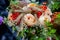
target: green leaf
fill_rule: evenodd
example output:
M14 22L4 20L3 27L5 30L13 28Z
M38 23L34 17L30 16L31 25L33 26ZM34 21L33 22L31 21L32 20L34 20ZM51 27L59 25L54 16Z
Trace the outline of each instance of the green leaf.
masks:
M39 38L38 40L45 40L43 38Z
M48 21L46 21L45 24L47 27L52 27L54 25Z
M56 31L57 30L53 29L49 32L52 33L54 34Z
M60 14L59 15L58 13L57 18L60 18Z

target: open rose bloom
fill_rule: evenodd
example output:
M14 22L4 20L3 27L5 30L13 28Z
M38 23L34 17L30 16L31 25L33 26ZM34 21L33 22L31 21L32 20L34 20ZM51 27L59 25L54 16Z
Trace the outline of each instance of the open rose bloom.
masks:
M24 17L24 21L28 26L32 26L32 25L36 24L36 18L31 14L26 14Z
M51 22L51 17L52 13L50 9L47 7L47 8L43 10L42 8L43 12L44 11L40 17L39 20L41 25L45 25L44 22L44 21L48 21Z

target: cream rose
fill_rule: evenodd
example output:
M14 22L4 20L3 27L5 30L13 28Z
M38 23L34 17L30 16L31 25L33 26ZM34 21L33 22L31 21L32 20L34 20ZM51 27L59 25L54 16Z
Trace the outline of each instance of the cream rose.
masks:
M27 26L32 26L36 24L36 21L35 17L31 14L27 14L24 16L24 20L25 24L29 25Z
M51 21L51 17L48 15L41 15L39 19L39 21L41 25L45 25L45 21Z

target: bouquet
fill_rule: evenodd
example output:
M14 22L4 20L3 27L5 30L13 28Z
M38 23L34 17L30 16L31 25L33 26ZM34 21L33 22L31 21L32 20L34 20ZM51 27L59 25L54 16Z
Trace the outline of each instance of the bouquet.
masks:
M21 6L21 5L18 1L17 3L13 5L13 4L10 5L11 9L9 10L9 14L7 20L8 20L7 23L5 19L5 23L6 23L10 26L12 27L13 31L17 31L17 40L51 40L55 39L58 40L58 37L57 39L55 32L56 34L56 29L54 29L53 24L52 20L53 21L55 21L54 18L56 16L50 17L53 15L50 8L47 6L46 5L44 2L43 5L39 5L34 3L28 3L28 4L24 6L25 5Z

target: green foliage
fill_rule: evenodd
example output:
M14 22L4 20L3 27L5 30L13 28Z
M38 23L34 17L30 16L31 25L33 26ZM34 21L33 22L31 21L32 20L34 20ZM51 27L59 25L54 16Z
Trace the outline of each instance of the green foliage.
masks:
M4 21L3 21L6 25L8 22L8 18L4 17Z
M60 0L52 0L55 2L60 1Z
M39 39L44 40L42 33L42 31L43 31L45 30L40 30L42 29L38 26L33 26L35 27L32 27L25 29L22 30L19 35L21 36L19 37L24 37L29 39L30 40L41 40ZM43 34L44 34L44 33L43 32ZM42 37L42 38L41 39L41 37Z
M60 18L60 12L57 16L57 18Z
M16 0L11 0L10 4L18 5L16 4L20 3Z
M57 10L60 8L60 2L52 2L54 3L50 5L52 11Z
M45 23L48 29L47 35L51 36L54 35L55 35L56 29L53 28L53 24L48 21L46 22Z
M48 23L45 24L49 24L48 27L48 29L43 26L39 27L41 26L36 26L25 29L24 30L20 32L20 38L21 36L29 39L30 40L46 40L46 39L49 35L51 37L55 35L56 30L51 27L52 24L48 22ZM49 27L49 25L50 25L50 26Z
M46 21L45 24L47 27L53 27L53 24L48 21Z
M58 17L54 20L54 24L55 23L59 25L60 25L60 12L57 16Z

